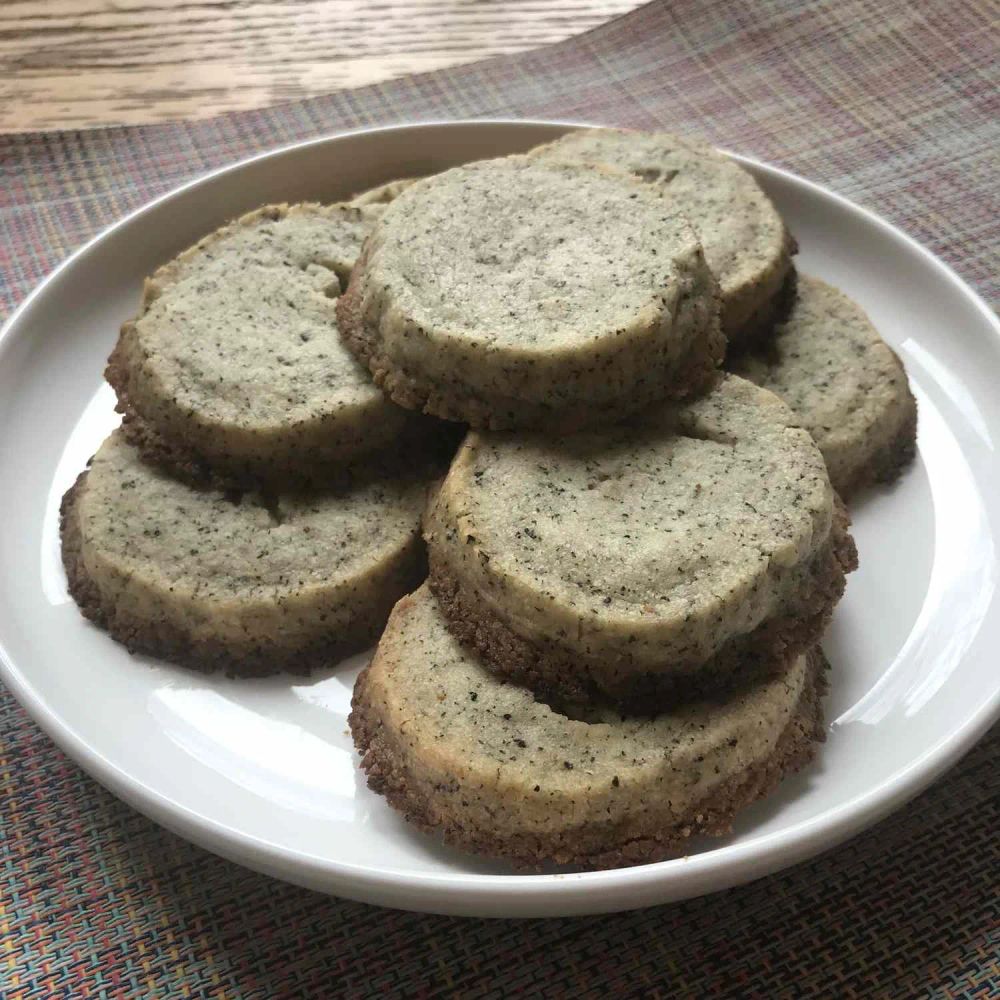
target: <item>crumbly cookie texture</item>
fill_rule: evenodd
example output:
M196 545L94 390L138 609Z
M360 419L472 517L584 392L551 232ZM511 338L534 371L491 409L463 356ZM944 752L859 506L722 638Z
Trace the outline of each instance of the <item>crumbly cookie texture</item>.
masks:
M418 521L437 468L416 463L409 471L382 469L359 482L343 482L328 490L280 494L236 493L188 486L145 462L119 430L107 439L62 502L62 553L72 595L84 613L132 651L142 651L203 670L221 668L238 675L259 675L284 670L300 673L365 646L377 636L395 600L418 584L425 568Z
M782 288L787 280L797 246L776 209L751 174L717 150L701 142L672 134L636 132L607 129L579 130L532 152L533 157L607 164L627 170L643 180L664 190L691 222L701 239L706 259L720 283L722 298L722 328L732 342L751 340L773 324Z
M527 690L497 678L455 639L426 585L397 604L373 660L356 682L350 724L370 786L418 827L451 845L532 868L549 861L594 869L649 863L678 853L692 835L728 833L733 816L811 759L822 735L819 699L825 664L819 651L793 658L771 679L736 692L720 703L696 703L653 717L629 717L593 707L586 721L567 717L536 701Z
M341 333L353 352L369 366L378 384L401 405L487 428L541 426L550 430L623 416L654 400L697 393L713 375L725 348L718 324L718 291L693 230L655 190L619 171L509 157L455 168L411 186L389 205L367 241L347 292L337 304Z
M458 641L477 651L493 672L531 689L542 701L574 711L601 700L625 712L644 713L698 699L717 699L747 684L771 676L793 656L816 645L825 631L835 606L844 592L845 574L857 567L857 551L848 530L849 520L845 507L837 500L830 542L814 559L811 576L789 609L774 615L749 632L727 639L715 654L703 662L660 664L657 669L622 669L596 657L583 655L556 640L544 638L531 641L514 631L506 620L495 614L473 589L465 586L439 561L432 558L429 584Z
M148 457L190 473L207 468L236 480L269 479L279 482L388 444L413 420L384 397L365 370L344 347L336 329L336 298L347 282L360 246L381 211L361 206L273 205L249 214L210 235L160 269L147 281L139 317L124 324L105 373L118 395L127 435Z
M788 318L777 327L772 338L763 347L733 355L727 362L733 371L782 396L813 436L825 459L833 486L845 496L872 482L886 482L895 479L915 455L917 409L902 362L880 336L863 310L845 294L817 278L800 276L798 296Z
M387 182L378 186L359 193L352 198L350 204L364 206L384 206L394 200L404 190L414 183L419 178L402 178Z
M595 688L617 700L669 690L678 680L688 687L729 672L742 677L756 665L814 642L844 588L844 573L856 566L856 553L816 444L778 397L734 376L726 376L705 396L684 404L657 404L625 424L565 437L470 432L424 519L433 585L458 634L500 670L539 689L572 698L589 696Z

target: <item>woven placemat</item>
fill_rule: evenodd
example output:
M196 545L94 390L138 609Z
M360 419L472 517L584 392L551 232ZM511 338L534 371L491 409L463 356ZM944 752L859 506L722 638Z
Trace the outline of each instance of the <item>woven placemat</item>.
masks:
M996 728L946 779L870 832L819 859L750 886L686 903L615 916L544 921L463 920L399 913L332 899L262 877L194 848L121 804L64 757L0 688L0 994L5 998L76 996L321 997L337 995L502 996L521 991L575 996L990 997L1000 994L1000 735ZM261 111L188 124L0 137L0 314L5 314L64 255L121 214L206 169L283 143L368 124L479 116L554 117L698 133L726 147L790 168L878 211L945 258L994 305L1000 290L997 159L1000 144L1000 90L995 55L996 8L991 2L840 0L819 3L677 0L647 6L582 37L546 49Z

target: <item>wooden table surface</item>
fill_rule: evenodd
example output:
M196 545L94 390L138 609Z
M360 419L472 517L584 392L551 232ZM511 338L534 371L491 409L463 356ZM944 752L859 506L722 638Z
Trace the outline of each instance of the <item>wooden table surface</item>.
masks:
M247 109L540 46L577 34L639 5L637 0L289 0L0 0L0 131L19 131L115 124L137 124L212 116L227 111Z

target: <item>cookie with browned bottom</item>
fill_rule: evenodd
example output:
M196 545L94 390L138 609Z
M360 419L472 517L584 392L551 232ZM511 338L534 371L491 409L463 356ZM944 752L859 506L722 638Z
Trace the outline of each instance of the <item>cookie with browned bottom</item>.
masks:
M543 427L549 431L621 417L656 399L695 395L713 376L725 346L718 324L718 290L692 228L657 191L618 171L510 157L457 167L410 186L388 205L366 242L347 291L338 304L338 321L346 343L392 399L404 406L481 427Z
M211 474L218 480L283 482L307 477L393 442L414 423L413 416L387 400L341 342L336 325L336 299L348 280L361 244L382 207L302 204L269 206L249 214L215 232L161 268L147 281L140 315L123 326L105 374L117 393L126 433L147 457L196 478Z
M915 456L917 409L903 365L891 348L885 343L864 311L844 293L817 278L800 276L796 301L787 319L779 324L767 344L728 357L727 364L733 371L782 396L813 436L825 459L833 485L844 497L867 483L892 481Z
M442 838L447 844L530 868L549 861L587 868L608 868L654 862L678 853L693 835L728 833L733 817L811 759L822 736L820 703L824 662L818 650L790 659L771 678L715 701L695 703L652 717L627 717L592 705L585 721L560 714L521 688L495 676L455 639L426 585L396 605L373 660L356 682L350 724L370 785L417 827Z
M221 668L239 676L260 675L285 670L301 673L363 647L376 638L394 602L419 583L424 571L424 554L419 535L420 516L437 467L416 462L408 472L373 465L363 478L342 481L325 489L271 494L251 492L241 494L187 485L144 461L119 430L107 439L62 502L62 550L70 591L83 613L128 647L202 670Z
M817 446L779 397L735 376L726 376L705 396L681 404L659 403L621 425L563 436L470 432L425 517L431 584L457 636L477 649L491 667L547 696L576 701L600 694L624 705L655 703L742 681L816 642L845 586L845 574L857 564L846 513L835 496Z

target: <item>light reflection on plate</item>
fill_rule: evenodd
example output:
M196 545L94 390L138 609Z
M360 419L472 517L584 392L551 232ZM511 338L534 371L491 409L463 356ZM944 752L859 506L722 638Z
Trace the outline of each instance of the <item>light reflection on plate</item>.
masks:
M349 822L353 819L356 765L353 750L336 746L293 723L276 720L259 714L213 689L163 686L151 693L147 710L168 738L202 764L268 802L326 820Z
M42 532L41 559L41 582L47 599L54 605L64 604L70 600L60 554L59 535L60 503L65 492L72 484L101 443L121 423L121 416L115 412L115 393L107 383L101 383L70 433L55 469L46 499Z
M934 561L923 604L911 631L894 659L863 697L834 721L834 727L856 721L877 725L889 712L903 708L909 715L918 712L949 678L972 643L990 607L995 590L997 569L994 541L982 499L964 454L931 396L920 387L919 372L911 362L911 383L918 401L920 457L926 466L934 513L934 538L914 540L933 547ZM862 558L879 558L874 546Z

